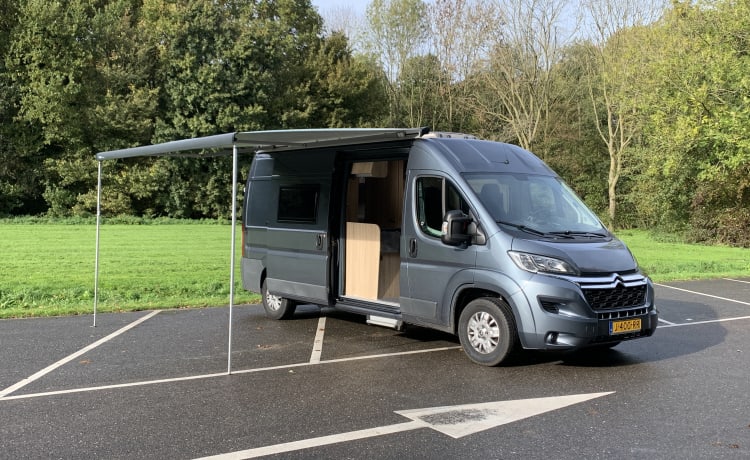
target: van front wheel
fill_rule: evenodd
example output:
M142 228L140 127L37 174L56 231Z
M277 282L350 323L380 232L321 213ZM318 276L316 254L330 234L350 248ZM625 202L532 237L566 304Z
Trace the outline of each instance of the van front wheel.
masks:
M483 297L470 302L461 313L459 320L458 334L462 346L465 352L472 361L478 364L488 366L496 366L507 359L517 351L519 345L518 336L513 315L509 306L503 301L497 298Z
M268 292L265 280L264 279L262 286L262 303L266 313L269 318L279 320L292 318L290 317L295 313L296 305L294 301L275 295L271 294Z

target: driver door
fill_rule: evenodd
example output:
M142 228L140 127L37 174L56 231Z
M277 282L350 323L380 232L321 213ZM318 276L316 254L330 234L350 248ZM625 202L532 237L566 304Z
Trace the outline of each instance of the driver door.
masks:
M406 194L409 194L411 206L406 208L403 223L406 244L402 248L402 261L401 274L402 294L400 300L402 314L406 320L447 326L450 322L450 302L454 288L465 282L471 282L471 270L465 270L476 266L476 252L473 245L461 246L449 246L440 241L443 217L448 210L458 209L468 213L469 207L459 190L448 178L437 172L419 171L418 176L409 171Z

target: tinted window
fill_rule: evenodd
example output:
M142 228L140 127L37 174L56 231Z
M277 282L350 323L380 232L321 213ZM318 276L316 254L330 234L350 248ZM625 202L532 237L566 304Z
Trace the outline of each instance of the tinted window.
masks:
M282 222L305 223L315 223L316 219L320 190L320 185L294 185L280 187L279 194L277 221Z
M454 185L450 182L438 177L419 177L416 183L418 224L421 230L429 236L438 237L442 234L441 230L443 218L446 212L450 210L460 210L465 213L469 213L469 207Z
M557 177L544 175L490 173L488 174L465 174L467 181L486 209L497 222L517 226L523 226L541 232L606 232L594 213L588 209L569 187Z

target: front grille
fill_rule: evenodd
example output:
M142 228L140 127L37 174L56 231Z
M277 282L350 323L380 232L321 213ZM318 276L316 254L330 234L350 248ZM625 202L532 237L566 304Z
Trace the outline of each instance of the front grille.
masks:
M634 317L643 316L648 313L648 308L639 308L621 311L615 311L599 312L597 316L599 320L605 320L624 319Z
M584 288L583 292L588 303L593 310L622 309L644 305L646 298L647 286L644 284L633 286L625 286L618 282L614 288L599 288L595 289L589 288Z

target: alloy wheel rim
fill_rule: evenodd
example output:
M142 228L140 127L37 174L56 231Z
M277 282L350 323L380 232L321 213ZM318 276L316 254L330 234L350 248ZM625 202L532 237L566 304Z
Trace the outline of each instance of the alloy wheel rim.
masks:
M482 354L488 354L493 352L498 346L500 339L500 329L498 323L494 317L486 312L478 312L471 316L467 326L468 339L473 349Z
M270 310L275 311L279 310L281 307L281 301L282 301L281 297L274 295L270 294L266 294L266 303Z

